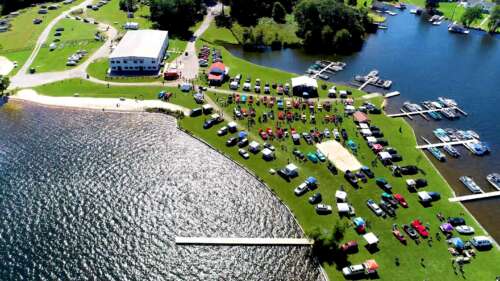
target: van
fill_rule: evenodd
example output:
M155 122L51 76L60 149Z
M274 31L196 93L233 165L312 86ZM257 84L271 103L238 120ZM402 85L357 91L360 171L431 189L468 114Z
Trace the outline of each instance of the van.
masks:
M470 241L473 246L478 249L488 249L492 247L492 243L489 237L483 236L474 236Z

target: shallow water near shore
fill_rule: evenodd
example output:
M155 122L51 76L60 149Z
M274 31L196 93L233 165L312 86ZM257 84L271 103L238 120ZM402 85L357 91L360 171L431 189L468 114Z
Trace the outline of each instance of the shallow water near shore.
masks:
M387 16L388 29L369 36L361 51L352 55L340 57L308 54L299 49L285 49L280 51L250 52L243 51L239 46L226 45L227 49L233 54L246 60L259 64L301 74L318 59L339 60L347 63L346 69L332 76L331 81L350 84L355 75L368 73L371 69L378 69L382 79L394 80L392 90L401 91L401 96L390 99L387 109L390 112L398 112L404 101L418 102L443 96L454 98L469 115L456 121L424 121L420 116L409 122L413 127L421 144L420 136L424 136L433 141L438 141L432 134L432 130L439 127L446 128L471 129L479 133L482 140L488 143L493 151L491 155L483 157L472 156L464 147L458 148L464 157L441 163L429 156L458 195L471 194L457 179L463 175L472 176L485 191L495 190L485 179L487 174L500 171L500 134L498 116L500 80L500 35L491 36L479 31L473 31L467 36L452 34L447 31L447 22L443 22L440 26L433 26L421 18L410 13L408 8L405 12L397 10L398 16ZM500 242L500 198L467 203L464 204L496 240ZM367 91L381 91L370 86ZM266 81L265 77L258 77Z
M284 205L262 184L226 158L178 130L174 118L159 114L136 113L132 114L48 108L19 102L12 102L0 109L0 275L2 280L263 280L322 280L319 268L307 247L246 247L178 246L174 244L174 236L245 237L303 237L302 231Z

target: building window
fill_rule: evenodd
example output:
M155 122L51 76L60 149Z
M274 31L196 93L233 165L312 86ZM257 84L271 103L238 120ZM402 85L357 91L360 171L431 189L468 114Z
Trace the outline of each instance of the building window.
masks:
M150 61L154 64L157 62L154 60Z
M139 61L141 64L145 62L142 60Z
M125 64L128 62L125 60L122 62Z

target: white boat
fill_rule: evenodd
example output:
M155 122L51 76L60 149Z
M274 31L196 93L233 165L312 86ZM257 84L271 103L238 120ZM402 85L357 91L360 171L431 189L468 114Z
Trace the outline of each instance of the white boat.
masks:
M471 32L462 26L455 23L453 23L448 26L448 31L452 33L466 34L470 34L468 33Z
M411 9L410 12L412 14L416 14L417 13L417 9Z
M500 174L498 173L493 173L491 174L490 174L486 177L488 182L494 187L498 190L500 191Z
M386 11L385 12L385 13L390 15L393 16L398 15L396 14L398 13L394 12L388 10Z
M437 25L435 26L441 25L442 21L435 21L431 24L433 25Z
M449 98L443 97L438 97L438 101L445 105L449 107L455 107L459 104L454 100Z
M473 234L475 230L474 229L473 227L465 225L460 225L455 227L458 233L463 234Z
M473 180L473 179L467 176L463 176L458 179L471 191L471 192L476 194L481 193L483 193L483 191Z

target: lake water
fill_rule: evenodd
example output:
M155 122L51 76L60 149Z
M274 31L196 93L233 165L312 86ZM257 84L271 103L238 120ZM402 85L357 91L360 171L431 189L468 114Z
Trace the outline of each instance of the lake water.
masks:
M436 127L449 128L473 129L480 134L481 139L489 143L493 151L491 155L484 157L471 156L465 148L459 150L466 156L459 159L451 159L445 164L432 160L438 167L458 194L470 193L458 180L458 176L467 175L472 176L481 187L488 192L495 189L484 179L487 174L500 171L500 122L497 117L500 101L500 35L491 36L479 31L473 31L467 36L449 33L445 22L440 26L433 26L421 18L410 13L406 10L393 17L388 16L387 24L389 28L370 35L361 51L349 56L340 57L308 54L299 49L287 49L279 51L247 52L236 46L226 46L233 54L258 64L301 74L318 59L340 60L347 63L346 69L331 77L332 81L350 83L354 75L367 73L373 69L378 69L382 78L393 80L392 90L401 91L401 96L391 99L388 108L389 112L398 112L403 102L407 100L417 102L444 96L455 99L470 116L456 121L423 121L419 116L410 122L415 129L417 136L425 136L433 140L432 131ZM466 203L469 209L498 241L500 241L500 198Z
M318 266L307 247L248 247L176 246L174 236L245 237L303 237L302 231L284 205L279 202L266 187L229 160L178 130L173 118L158 114L127 114L45 108L22 103L12 102L0 108L0 280L309 280L313 281L322 280Z

